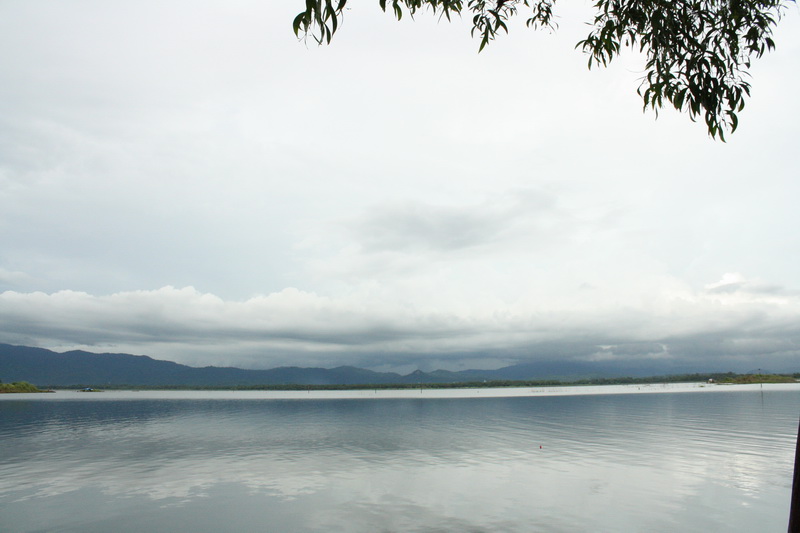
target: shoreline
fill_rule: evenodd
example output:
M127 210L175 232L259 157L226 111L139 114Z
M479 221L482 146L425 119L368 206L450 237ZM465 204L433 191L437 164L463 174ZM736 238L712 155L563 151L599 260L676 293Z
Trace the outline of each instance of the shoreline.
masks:
M311 400L378 399L454 399L569 396L631 394L746 392L800 391L800 383L742 384L712 384L698 383L625 384L619 385L587 385L484 388L465 388L365 389L327 390L122 390L106 390L101 394L84 394L74 390L57 390L52 394L28 393L13 394L14 399L33 399L46 401L75 400L105 401L110 400L163 400L199 399L240 400ZM4 399L10 399L8 395L4 395Z

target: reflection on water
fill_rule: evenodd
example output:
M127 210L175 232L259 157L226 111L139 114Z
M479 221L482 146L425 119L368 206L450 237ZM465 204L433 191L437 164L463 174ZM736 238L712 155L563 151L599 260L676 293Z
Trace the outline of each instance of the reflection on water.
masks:
M95 399L84 396L78 401L0 400L0 514L7 531L130 531L153 530L332 531L782 531L786 528L800 390L766 390L764 394L742 390L710 394L670 394L454 399L312 400L214 399L200 395L176 400L115 393Z

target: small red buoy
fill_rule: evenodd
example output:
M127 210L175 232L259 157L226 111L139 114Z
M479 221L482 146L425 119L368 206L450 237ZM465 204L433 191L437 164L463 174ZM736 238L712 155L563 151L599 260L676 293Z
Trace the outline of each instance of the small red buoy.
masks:
M540 449L542 449L542 446L540 444Z

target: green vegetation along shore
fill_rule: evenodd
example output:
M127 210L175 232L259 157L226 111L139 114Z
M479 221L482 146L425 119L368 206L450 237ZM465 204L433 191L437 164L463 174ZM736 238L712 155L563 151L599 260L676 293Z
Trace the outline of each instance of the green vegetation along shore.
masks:
M51 390L44 390L40 389L34 385L25 381L19 381L11 383L4 383L0 382L0 394L5 393L35 393L54 392Z
M797 375L761 374L746 374L744 375L739 375L720 381L720 383L727 384L747 384L770 383L792 383L797 382Z
M569 386L671 383L689 383L706 382L730 385L760 383L793 383L800 380L800 373L790 374L739 374L728 372L724 373L687 374L645 377L592 378L573 380L495 380L441 383L369 384L298 384L294 383L253 385L175 385L143 386L134 384L118 385L103 385L104 390L264 390L268 391L327 390L355 390L376 389L381 390L479 388ZM67 386L53 386L57 389L83 389L88 386L84 384Z

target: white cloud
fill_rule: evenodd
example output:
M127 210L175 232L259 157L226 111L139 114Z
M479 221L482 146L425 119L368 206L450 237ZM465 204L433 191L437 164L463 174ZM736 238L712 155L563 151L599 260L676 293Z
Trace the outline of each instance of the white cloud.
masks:
M673 345L680 347L683 357L722 357L722 353L709 354L708 346L736 346L731 355L745 354L754 358L786 351L797 354L800 331L795 321L800 303L800 297L751 296L744 298L726 293L656 293L645 306L631 300L608 302L605 294L571 306L551 306L547 300L529 300L523 297L505 304L482 299L479 291L468 292L474 302L426 299L422 292L402 295L394 287L366 288L342 298L330 298L292 288L242 301L228 301L193 289L165 287L159 290L126 292L101 297L67 290L51 294L7 292L0 294L1 336L8 340L53 347L78 345L139 352L155 344L172 359L191 364L207 363L213 352L246 366L274 366L293 363L302 358L364 364L371 367L402 364L403 359L447 361L466 358L479 359L491 354L506 361L548 360L562 356L579 360L619 359L637 361L670 355Z

